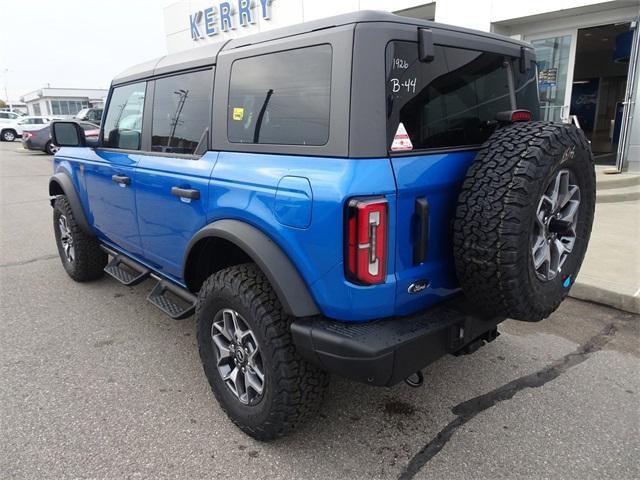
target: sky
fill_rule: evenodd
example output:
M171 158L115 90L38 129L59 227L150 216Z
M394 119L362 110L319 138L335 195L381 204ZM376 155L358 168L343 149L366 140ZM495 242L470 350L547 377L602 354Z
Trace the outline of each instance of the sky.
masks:
M166 54L163 9L176 0L0 0L0 99L5 99L5 84L11 101L17 101L21 95L45 86L85 88L108 88L111 80L116 74L135 64Z

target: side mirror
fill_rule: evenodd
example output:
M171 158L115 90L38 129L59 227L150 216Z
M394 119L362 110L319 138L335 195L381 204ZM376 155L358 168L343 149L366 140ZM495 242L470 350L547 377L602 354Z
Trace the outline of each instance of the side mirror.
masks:
M141 135L139 131L133 130L120 130L116 132L115 137L112 131L110 138L116 137L115 138L115 145L122 149L139 150L141 142Z
M84 131L78 123L67 121L55 121L51 123L51 133L52 143L59 147L82 147L86 146L86 140Z
M97 148L100 146L100 142L99 137L94 136L92 137L86 137L85 142L87 147L92 148Z

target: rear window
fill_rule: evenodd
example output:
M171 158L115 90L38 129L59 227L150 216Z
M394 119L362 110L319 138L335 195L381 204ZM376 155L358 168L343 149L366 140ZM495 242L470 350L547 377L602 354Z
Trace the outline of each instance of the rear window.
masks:
M329 121L332 49L330 45L314 46L241 59L233 63L230 81L228 116L228 138L230 142L239 143L296 145L323 145L327 143L329 135Z
M517 107L530 110L536 119L538 112L535 70L529 69L526 74L519 74L518 60L492 53L435 45L434 61L426 63L419 61L417 43L396 41L388 44L386 51L388 139L389 150L395 151L472 146L482 144L493 132L496 126L496 112L511 110L509 90L509 76L513 73Z

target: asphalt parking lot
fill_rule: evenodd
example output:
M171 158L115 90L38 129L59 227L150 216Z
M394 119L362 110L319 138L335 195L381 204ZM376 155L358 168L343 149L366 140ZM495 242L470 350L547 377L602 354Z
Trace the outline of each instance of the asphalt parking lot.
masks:
M215 402L200 366L193 319L174 322L145 301L151 282L128 288L108 278L88 284L74 284L61 267L53 239L47 184L51 171L51 156L19 150L20 142L0 143L0 432L0 479L65 478L378 478L489 479L504 478L631 479L640 477L640 319L633 315L575 300L567 300L552 317L536 325L509 321L500 326L500 337L471 356L445 357L425 370L425 385L417 390L404 384L382 389L333 378L320 416L290 437L264 445L236 430Z

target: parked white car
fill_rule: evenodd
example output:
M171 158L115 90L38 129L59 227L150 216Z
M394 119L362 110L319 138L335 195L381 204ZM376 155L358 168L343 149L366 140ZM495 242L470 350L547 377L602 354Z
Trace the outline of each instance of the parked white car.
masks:
M0 111L0 124L3 124L14 121L21 118L21 115L16 112L6 111Z
M25 116L0 123L0 141L5 141L10 142L14 141L17 137L21 137L23 130L32 130L44 127L50 123L53 119L53 117L43 116Z

